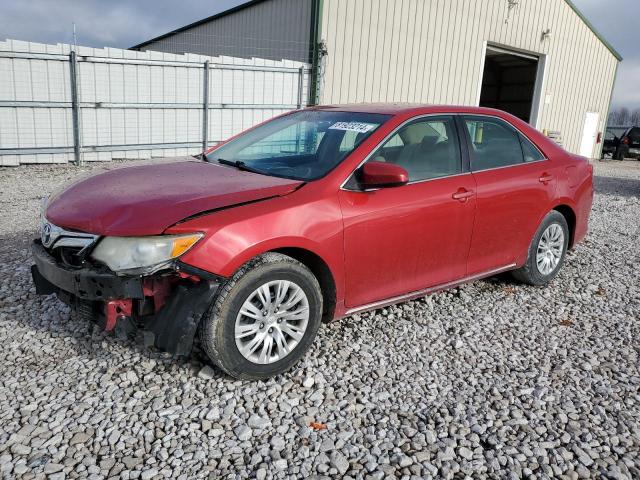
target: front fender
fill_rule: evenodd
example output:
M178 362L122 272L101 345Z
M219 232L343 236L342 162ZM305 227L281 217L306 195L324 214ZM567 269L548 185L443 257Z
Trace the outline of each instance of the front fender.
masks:
M344 279L342 214L336 196L299 204L292 195L250 205L245 205L199 217L185 222L168 229L166 233L203 232L205 236L195 247L180 258L182 262L223 277L230 277L245 263L256 256L269 251L291 248L305 250L314 254L325 262L332 274L336 285L336 296L338 301L343 298Z

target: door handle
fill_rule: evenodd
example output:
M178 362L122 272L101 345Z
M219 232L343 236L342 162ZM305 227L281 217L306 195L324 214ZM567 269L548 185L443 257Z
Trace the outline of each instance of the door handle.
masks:
M553 176L545 173L539 178L539 182L540 182L546 185L547 184L553 180Z
M473 190L468 190L464 188L460 188L458 191L452 194L452 198L459 201L464 203L465 202L471 197L475 194Z

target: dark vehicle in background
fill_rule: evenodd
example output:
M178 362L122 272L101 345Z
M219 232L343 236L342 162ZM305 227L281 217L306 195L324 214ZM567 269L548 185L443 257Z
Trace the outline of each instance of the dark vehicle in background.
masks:
M614 160L623 160L626 158L633 158L640 159L640 126L634 126L632 127L608 127L605 133L602 155L603 159L606 155L610 155Z

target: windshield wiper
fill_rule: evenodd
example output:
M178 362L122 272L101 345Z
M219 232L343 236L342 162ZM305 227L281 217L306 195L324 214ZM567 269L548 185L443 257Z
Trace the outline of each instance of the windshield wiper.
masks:
M221 164L234 167L240 170L264 175L269 175L263 171L254 168L249 166L245 162L238 160L229 160L218 158L216 161Z

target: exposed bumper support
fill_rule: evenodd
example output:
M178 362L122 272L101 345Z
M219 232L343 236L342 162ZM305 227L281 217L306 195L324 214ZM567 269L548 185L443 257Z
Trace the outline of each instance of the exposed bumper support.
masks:
M32 252L35 264L31 269L34 283L38 294L46 294L57 293L61 290L83 300L98 301L121 298L138 299L144 299L141 277L120 277L110 273L98 272L87 268L73 269L67 268L59 264L45 249L39 241L35 240L32 245Z
M31 268L33 280L38 294L46 295L55 293L64 301L73 305L81 305L88 318L102 324L106 330L114 330L116 322L125 322L136 326L143 333L145 345L154 346L175 355L189 355L199 322L216 295L221 280L206 271L199 275L185 266L179 265L174 280L163 284L167 289L149 289L149 282L140 277L120 277L115 274L95 271L89 268L71 269L59 264L36 239L31 247L35 264ZM105 312L101 323L96 314L97 307ZM155 314L153 307L145 313L145 305L155 305ZM151 282L161 282L166 276Z
M156 316L146 324L143 332L145 345L150 346L154 345L158 348L169 352L175 355L189 355L197 328L201 318L210 305L218 290L219 284L215 282L203 281L197 284L188 287L184 285L177 286L168 301Z

